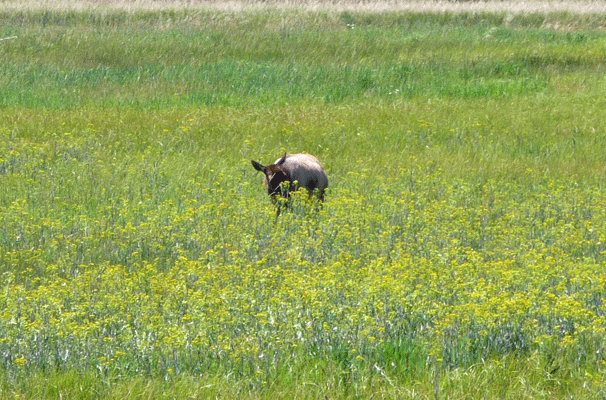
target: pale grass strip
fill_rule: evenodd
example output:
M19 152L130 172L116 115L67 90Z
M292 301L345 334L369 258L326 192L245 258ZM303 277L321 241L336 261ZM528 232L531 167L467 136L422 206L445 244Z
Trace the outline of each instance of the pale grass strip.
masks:
M213 0L0 0L0 10L15 10L19 11L32 10L55 10L78 11L124 10L128 11L149 10L212 9L228 11L239 11L269 8L300 9L314 11L359 11L376 12L399 11L452 12L473 12L539 13L562 12L568 12L578 14L606 14L606 0L589 1L585 0L538 1L518 1L512 0L496 1L469 1L389 0L368 1L360 0L270 0L266 1L256 0L225 1Z

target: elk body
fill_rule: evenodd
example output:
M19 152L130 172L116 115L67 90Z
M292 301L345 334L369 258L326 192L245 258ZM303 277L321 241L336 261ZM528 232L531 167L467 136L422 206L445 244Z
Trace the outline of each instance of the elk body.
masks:
M328 178L322 166L314 156L306 154L297 154L287 155L286 153L272 165L265 166L255 161L250 161L255 169L265 174L265 184L269 195L280 195L284 197L288 197L290 191L294 191L301 187L306 188L311 196L316 194L320 200L323 200L325 190L328 186ZM291 182L286 191L281 184L284 182Z

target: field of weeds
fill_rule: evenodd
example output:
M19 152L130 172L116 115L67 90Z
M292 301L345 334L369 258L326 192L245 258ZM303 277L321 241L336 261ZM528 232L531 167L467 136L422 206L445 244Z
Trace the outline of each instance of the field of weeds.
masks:
M589 11L558 13L326 9L246 3L241 7L120 8L109 5L81 9L25 6L8 1L0 16L0 130L0 398L434 398L604 398L606 371L606 218L605 15ZM324 164L331 184L321 208L295 193L292 209L278 216L249 160L270 163L285 152L311 152Z

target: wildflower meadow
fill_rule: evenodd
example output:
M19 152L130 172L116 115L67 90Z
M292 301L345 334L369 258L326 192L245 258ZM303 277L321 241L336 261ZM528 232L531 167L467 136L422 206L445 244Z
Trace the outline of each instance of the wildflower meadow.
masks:
M475 12L337 9L296 5L242 3L240 7L178 5L173 8L92 6L72 9L69 2L48 8L9 1L0 18L0 54L0 234L0 399L199 398L419 398L603 398L606 394L606 126L605 105L606 15L598 12L527 12L523 9ZM250 159L269 164L286 152L313 154L322 162L331 181L323 204L307 200L307 193L294 192L291 208L278 215Z

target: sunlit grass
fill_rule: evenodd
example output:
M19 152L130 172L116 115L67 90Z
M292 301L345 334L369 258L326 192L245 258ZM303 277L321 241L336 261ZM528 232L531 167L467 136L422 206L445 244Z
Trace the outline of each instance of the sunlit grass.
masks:
M577 0L561 1L556 3L540 0L531 2L518 0L498 1L459 2L414 0L403 2L395 2L382 0L364 3L354 0L342 0L338 2L329 2L313 0L299 0L286 2L279 0L265 1L261 2L253 0L241 0L225 2L212 0L203 0L195 2L179 0L168 2L161 2L146 0L129 1L119 0L111 0L100 3L93 0L88 1L68 0L4 0L3 5L6 9L20 11L30 10L89 11L104 12L117 10L135 12L143 10L148 11L185 10L214 10L235 12L248 11L266 11L274 8L285 9L297 9L334 12L348 11L372 13L412 11L418 13L442 13L446 12L457 13L463 12L478 13L498 13L503 12L520 14L566 12L578 14L602 14L604 10L601 3L597 1Z
M333 182L324 207L318 212L297 200L293 211L276 218L255 171L249 167L250 149L263 147L253 135L235 147L239 134L221 136L240 155L222 165L218 160L234 152L223 150L213 156L215 145L207 132L219 120L244 119L243 126L253 126L257 116L221 110L214 117L193 112L174 118L182 123L172 125L158 120L164 113L147 115L147 124L159 126L152 136L126 131L138 119L131 113L122 114L125 123L72 120L66 132L41 136L5 130L3 164L2 260L5 289L0 298L6 307L2 313L4 370L16 379L26 373L51 369L96 371L103 376L147 376L156 378L236 374L239 383L250 382L256 397L269 382L294 382L314 364L343 371L333 390L351 381L351 390L365 393L361 385L373 376L379 388L424 379L437 368L468 367L489 359L534 357L536 368L565 369L577 379L585 372L602 374L603 322L602 300L604 284L599 274L606 244L598 228L605 224L600 186L585 176L580 184L567 177L549 177L530 168L533 157L512 156L520 165L499 172L490 169L462 174L447 170L435 157L454 145L446 140L435 153L417 152L438 129L430 121L383 121L383 127L408 123L411 132L409 154L395 165L380 168L357 152L342 155L352 160L346 168L337 158L325 163ZM337 134L347 128L333 114L311 113L317 125ZM486 127L474 121L465 130L480 148ZM375 150L387 163L396 161L389 141ZM32 126L66 114L47 113L27 119ZM483 165L484 149L473 162ZM329 130L322 116L334 121ZM543 155L542 165L552 163Z
M4 35L18 38L1 43L0 54L4 60L0 82L5 88L0 99L2 106L24 106L36 108L112 107L164 108L202 105L250 107L306 104L409 100L422 97L475 99L512 98L543 93L554 84L553 77L562 72L584 76L584 71L602 68L603 52L602 36L593 30L591 18L560 17L582 27L576 32L538 29L554 17L543 15L519 15L510 18L505 14L421 14L407 13L365 14L267 10L244 13L182 10L170 12L115 12L106 14L32 11L21 14L3 13ZM519 45L530 39L536 46Z
M273 9L267 12L148 12L144 13L4 12L4 33L20 38L0 44L4 84L12 89L1 94L0 134L0 398L122 398L126 396L162 398L334 398L549 397L600 398L604 392L605 277L602 271L606 255L604 180L605 144L603 102L604 33L586 26L564 32L540 27L558 16L529 16L428 14L290 13ZM295 193L293 207L278 217L250 160L270 162L285 152L311 152L324 164L331 182L321 208Z

